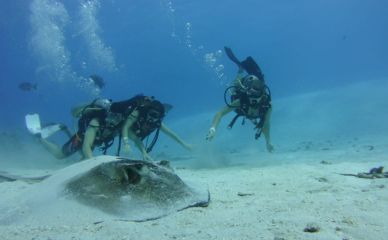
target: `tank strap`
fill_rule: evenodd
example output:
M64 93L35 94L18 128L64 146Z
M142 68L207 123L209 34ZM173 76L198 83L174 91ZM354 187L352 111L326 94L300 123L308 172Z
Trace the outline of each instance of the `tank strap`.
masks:
M241 114L236 114L235 116L229 124L228 127L230 129L233 127L237 119L241 116L244 116Z
M154 146L158 139L160 130L160 126L156 131L152 141L150 145L148 146L146 150L148 154L150 152L151 152Z

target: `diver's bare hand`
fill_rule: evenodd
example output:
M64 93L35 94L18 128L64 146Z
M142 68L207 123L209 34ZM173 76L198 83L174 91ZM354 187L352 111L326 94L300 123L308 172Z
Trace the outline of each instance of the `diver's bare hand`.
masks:
M184 143L183 146L186 150L191 151L193 147L191 144L188 144Z
M266 143L266 147L268 152L272 153L274 150L274 148L272 144L268 143Z
M144 152L143 155L143 160L148 161L154 161L154 160L148 153Z
M210 141L215 137L216 131L215 127L211 127L208 132L207 137L206 135L206 140Z

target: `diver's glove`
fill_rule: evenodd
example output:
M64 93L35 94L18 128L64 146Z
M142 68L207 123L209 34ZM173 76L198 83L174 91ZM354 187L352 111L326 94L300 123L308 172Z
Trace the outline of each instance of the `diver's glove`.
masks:
M213 139L216 133L216 131L215 127L211 127L208 132L207 137L206 135L206 140L210 140L209 141Z

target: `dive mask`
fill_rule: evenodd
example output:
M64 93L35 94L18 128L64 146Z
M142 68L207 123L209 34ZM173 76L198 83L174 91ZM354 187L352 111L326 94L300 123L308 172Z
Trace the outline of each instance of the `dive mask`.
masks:
M161 120L162 118L162 117L161 113L153 109L150 109L147 113L146 121L150 123L155 123Z
M254 75L248 75L242 79L241 84L242 88L246 91L247 94L257 96L261 95L262 89L262 84L258 77L257 77Z

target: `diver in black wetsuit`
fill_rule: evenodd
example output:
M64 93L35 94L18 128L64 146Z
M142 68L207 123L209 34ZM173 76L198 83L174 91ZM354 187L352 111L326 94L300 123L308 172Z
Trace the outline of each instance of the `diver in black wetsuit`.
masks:
M41 129L39 121L39 127L35 130L27 126L31 133L38 136L43 146L57 158L62 159L67 157L77 152L81 153L84 160L93 157L93 148L98 147L106 154L108 148L112 145L115 138L119 137L117 156L120 155L121 144L123 146L124 154L128 155L131 151L129 140L132 140L140 151L144 160L153 160L149 154L157 140L159 135L159 131L161 131L174 140L187 150L191 150L191 145L187 144L176 134L165 125L162 121L168 111L172 106L167 104L163 104L153 97L138 95L130 99L118 102L112 102L107 99L96 99L92 103L79 106L73 109L72 113L74 117L78 118L78 130L73 136L63 124L55 124ZM62 147L46 139L49 136L60 130L64 130L70 138ZM153 138L149 146L144 145L143 140L148 138L153 133L155 133ZM49 131L49 134L43 134Z
M206 139L211 141L215 136L217 127L223 116L224 116L232 111L236 111L236 115L231 122L228 127L232 128L236 120L240 117L244 117L243 124L247 118L254 124L256 130L255 139L257 139L263 134L266 141L266 147L269 152L273 152L273 147L271 143L270 132L270 119L272 110L270 90L264 81L264 76L260 68L251 56L247 57L244 61L239 61L235 56L230 48L225 47L225 51L227 55L239 68L237 76L232 85L225 90L224 97L226 106L217 112L213 119L211 127L208 132ZM230 101L227 100L227 94L230 94Z

